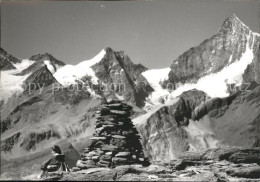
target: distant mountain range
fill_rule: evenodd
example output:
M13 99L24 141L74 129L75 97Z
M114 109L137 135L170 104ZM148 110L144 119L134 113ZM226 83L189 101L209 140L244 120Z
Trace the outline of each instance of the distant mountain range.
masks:
M94 130L95 112L101 102L102 98L121 100L133 106L132 118L142 138L142 144L145 150L145 155L154 160L170 160L175 158L184 151L197 151L220 146L255 146L260 147L260 48L260 35L252 31L234 15L226 19L217 33L197 46L191 48L175 59L168 68L160 69L149 69L140 64L134 64L128 56L122 51L115 51L110 47L103 49L94 59L83 61L76 65L68 65L47 53L35 55L27 59L18 59L9 54L4 50L0 48L0 59L1 81L0 89L1 103L1 157L7 160L32 155L48 148L55 143L66 140L72 144L79 152L83 150Z

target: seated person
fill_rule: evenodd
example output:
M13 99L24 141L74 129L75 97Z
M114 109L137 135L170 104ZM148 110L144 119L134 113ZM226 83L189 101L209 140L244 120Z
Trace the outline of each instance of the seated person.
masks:
M69 169L65 161L65 157L62 153L60 147L56 145L55 144L52 148L52 157L44 163L41 167L42 172L41 173L39 177L42 178L46 173L47 172L66 171L69 172Z

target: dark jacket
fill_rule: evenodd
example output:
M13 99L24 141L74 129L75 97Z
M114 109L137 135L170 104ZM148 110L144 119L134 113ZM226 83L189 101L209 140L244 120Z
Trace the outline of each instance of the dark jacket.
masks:
M41 169L45 171L52 172L59 170L61 167L62 171L67 171L68 169L67 165L65 161L65 156L62 154L56 154L58 155L54 155L41 166Z

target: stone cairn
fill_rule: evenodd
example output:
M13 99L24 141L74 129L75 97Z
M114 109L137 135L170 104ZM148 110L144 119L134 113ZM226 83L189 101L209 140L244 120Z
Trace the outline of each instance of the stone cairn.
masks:
M112 168L121 165L137 164L141 164L145 165L150 162L148 162L143 153L142 148L140 141L140 137L137 131L130 118L129 119L132 107L117 100L113 100L108 102L105 101L101 106L100 110L96 112L98 115L96 119L95 127L95 131L92 138L91 144L87 147L82 155L80 160L78 160L77 165L78 169L83 169L99 167L110 167Z

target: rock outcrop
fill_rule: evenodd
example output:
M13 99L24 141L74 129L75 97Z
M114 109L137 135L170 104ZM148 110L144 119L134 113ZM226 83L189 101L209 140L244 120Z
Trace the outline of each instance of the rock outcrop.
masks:
M81 159L77 163L77 167L81 169L93 168L98 167L113 167L121 165L126 165L139 163L140 164L145 164L144 157L141 144L139 140L140 138L137 131L129 118L132 107L125 104L119 101L111 100L113 101L107 102L102 104L100 111L98 111L98 116L96 120L96 126L95 131L93 135L91 144L87 147L81 157Z

